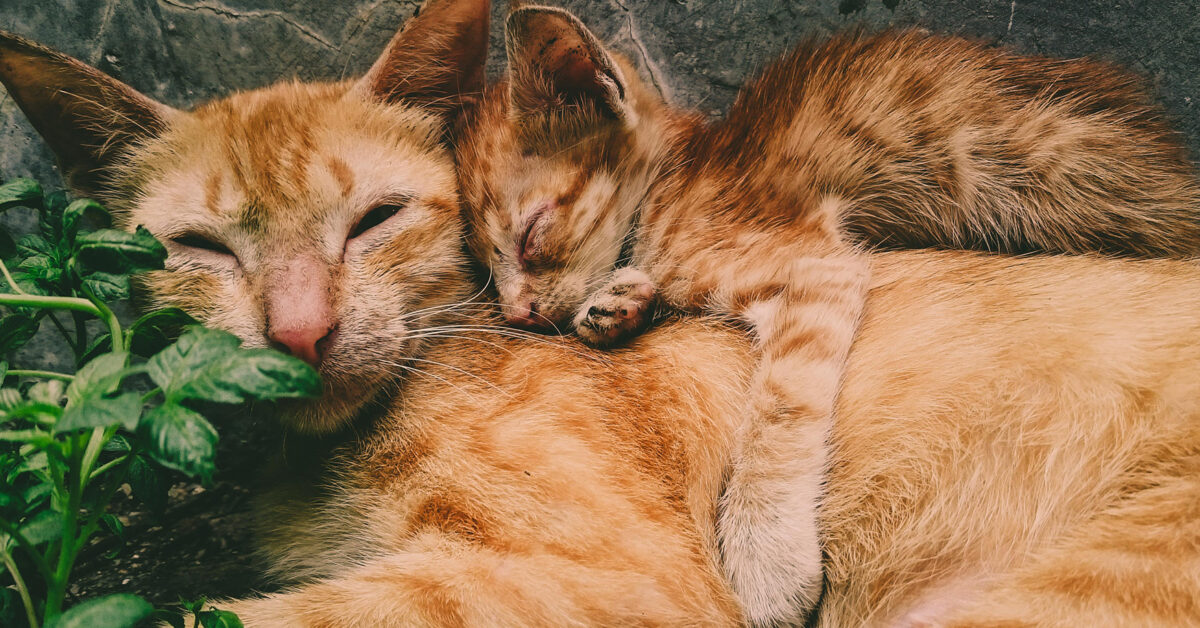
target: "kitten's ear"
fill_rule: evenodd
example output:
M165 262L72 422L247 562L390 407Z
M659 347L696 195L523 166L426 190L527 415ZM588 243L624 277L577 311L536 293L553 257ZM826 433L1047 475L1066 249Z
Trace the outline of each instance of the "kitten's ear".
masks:
M488 0L427 0L389 43L387 49L358 83L358 88L373 98L389 102L405 101L446 112L456 112L477 99L484 86L484 68L488 44L489 4Z
M130 145L161 133L173 116L183 114L142 94L125 84L79 61L9 33L0 31L0 79L13 99L57 155L64 175L70 185L81 192L101 197L110 169Z
M514 10L509 16L506 26L506 47L509 61L511 102L518 112L534 112L547 109L590 105L604 115L628 122L633 120L633 110L627 98L627 84L620 68L598 40L574 15L564 9L536 6L526 6Z

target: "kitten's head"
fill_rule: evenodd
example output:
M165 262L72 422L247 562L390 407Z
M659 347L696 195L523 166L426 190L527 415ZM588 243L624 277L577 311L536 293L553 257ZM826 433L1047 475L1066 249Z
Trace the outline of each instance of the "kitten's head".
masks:
M489 88L477 113L469 119L457 151L471 252L489 269L509 322L530 327L565 326L591 289L616 265L638 208L652 180L664 146L662 121L667 111L662 100L640 81L629 63L607 51L576 17L561 9L531 6L515 10L507 20L506 41L509 63L509 81Z
M361 81L334 84L285 83L205 104L190 112L171 109L74 60L8 35L0 34L0 80L59 156L72 185L107 202L124 228L145 225L169 250L166 270L149 274L143 282L154 305L180 307L209 325L238 334L247 346L276 346L315 365L326 383L323 398L285 406L283 420L296 429L312 432L336 429L383 388L399 380L407 358L421 351L420 330L439 323L443 306L462 300L470 288L461 256L461 226L452 157L443 140L448 122L463 105L464 95L481 89L487 30L486 0L434 0L407 25Z

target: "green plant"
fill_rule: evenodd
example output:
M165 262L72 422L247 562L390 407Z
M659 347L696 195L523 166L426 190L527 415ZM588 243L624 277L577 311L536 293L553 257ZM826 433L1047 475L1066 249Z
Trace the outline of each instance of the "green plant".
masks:
M165 487L157 478L163 467L208 481L213 473L217 432L193 406L197 402L232 403L318 395L321 382L313 369L297 359L266 349L242 349L236 336L202 327L179 309L151 312L124 328L107 303L129 297L131 274L163 268L166 249L142 227L132 233L88 225L108 223L108 212L91 200L70 201L64 193L44 194L36 182L18 179L0 187L0 212L19 206L37 211L38 230L16 241L0 228L0 273L8 289L0 298L7 311L0 323L0 355L10 355L33 337L43 322L49 321L72 349L78 370L73 374L0 366L0 489L0 557L12 584L0 590L0 623L58 627L135 625L154 611L150 604L136 595L114 594L65 609L65 596L76 557L91 537L105 528L119 534L120 522L106 511L116 490L126 482L140 498ZM202 610L203 600L183 605L204 626L240 626L230 613Z

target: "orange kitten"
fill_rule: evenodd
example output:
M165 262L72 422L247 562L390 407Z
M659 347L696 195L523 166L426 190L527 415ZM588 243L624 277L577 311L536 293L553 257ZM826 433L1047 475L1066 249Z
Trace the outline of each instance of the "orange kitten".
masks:
M817 600L821 583L817 509L826 461L826 439L843 367L865 299L868 262L846 239L848 226L879 244L993 246L1002 250L1110 250L1139 254L1200 252L1200 191L1179 146L1128 76L1104 65L1012 56L958 40L912 32L841 36L820 47L801 47L747 86L726 120L711 126L661 103L622 59L609 53L573 15L561 9L526 6L512 12L508 22L509 83L490 89L458 150L474 254L489 267L510 322L527 327L572 327L591 345L608 346L644 328L655 308L726 315L752 325L763 355L748 410L754 418L739 440L718 523L724 566L754 624L799 621Z

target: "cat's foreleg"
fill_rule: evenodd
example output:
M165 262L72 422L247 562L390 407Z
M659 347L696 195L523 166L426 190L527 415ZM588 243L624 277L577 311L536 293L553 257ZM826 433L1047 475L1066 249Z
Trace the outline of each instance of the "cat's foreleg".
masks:
M718 531L724 568L753 626L801 623L817 602L822 587L821 548L818 519L834 407L845 363L865 301L868 274L866 260L839 258L798 260L788 274L788 284L769 299L749 302L741 313L753 326L761 344L762 359L752 381L750 413L734 452L730 477L721 498ZM750 294L763 294L762 289L751 289Z
M526 552L491 547L430 531L412 540L412 550L389 553L346 573L258 598L212 602L214 607L235 612L247 628L305 627L350 628L396 626L494 626L721 625L727 623L727 611L717 600L703 596L683 597L658 580L627 565L613 566L601 560L590 562L552 553Z
M610 346L641 331L653 315L653 306L656 293L655 285L646 273L635 267L623 267L613 271L606 282L593 292L577 313L573 321L578 335L588 344L598 347Z

